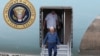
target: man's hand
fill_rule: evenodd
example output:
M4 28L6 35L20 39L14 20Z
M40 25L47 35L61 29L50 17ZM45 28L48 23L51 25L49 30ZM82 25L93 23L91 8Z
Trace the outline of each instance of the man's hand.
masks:
M46 46L47 45L42 45L42 48L45 48Z

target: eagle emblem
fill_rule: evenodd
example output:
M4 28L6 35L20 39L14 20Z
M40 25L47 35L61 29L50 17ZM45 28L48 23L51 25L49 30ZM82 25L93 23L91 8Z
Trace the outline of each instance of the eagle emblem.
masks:
M5 5L4 12L4 18L7 24L12 27L18 29L23 29L27 28L32 25L35 20L35 19L36 14L34 6L28 1L30 0L10 0L6 6Z

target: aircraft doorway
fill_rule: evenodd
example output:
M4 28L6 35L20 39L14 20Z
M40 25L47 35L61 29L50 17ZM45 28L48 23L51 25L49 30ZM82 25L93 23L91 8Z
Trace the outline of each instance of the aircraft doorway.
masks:
M48 31L47 26L44 27L44 22L46 17L51 11L55 11L55 12L57 15L58 21L58 25L56 26L56 30L61 43L61 44L65 45L69 43L69 42L73 43L71 42L72 40L72 8L70 7L63 8L61 7L55 8L57 7L41 7L40 10L40 45L42 45L43 39L44 39L46 34Z

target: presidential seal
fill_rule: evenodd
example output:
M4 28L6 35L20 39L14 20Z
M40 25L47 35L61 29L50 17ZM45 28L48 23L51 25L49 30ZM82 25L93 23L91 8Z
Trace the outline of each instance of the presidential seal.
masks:
M35 9L29 1L30 0L10 0L6 6L5 5L4 12L4 18L7 24L12 27L18 29L23 29L27 28L32 25L35 19L36 15Z

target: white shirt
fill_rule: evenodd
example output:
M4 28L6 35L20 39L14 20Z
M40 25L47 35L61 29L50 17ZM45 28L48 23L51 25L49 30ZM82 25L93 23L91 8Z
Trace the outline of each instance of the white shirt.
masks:
M48 28L52 27L56 28L56 26L57 14L55 14L49 13L46 17L45 19L47 23L47 28L50 29Z

